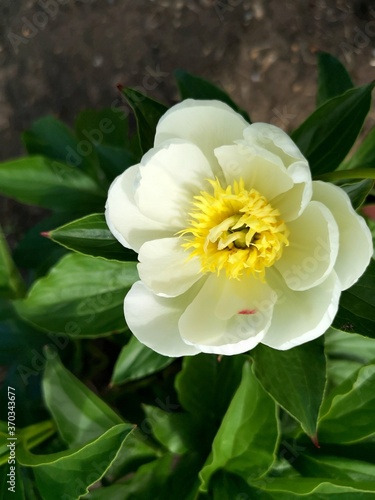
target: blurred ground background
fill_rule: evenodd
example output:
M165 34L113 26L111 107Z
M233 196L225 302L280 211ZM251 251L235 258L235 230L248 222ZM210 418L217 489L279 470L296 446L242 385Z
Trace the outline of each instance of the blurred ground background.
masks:
M50 113L70 124L80 110L89 107L108 107L118 102L117 83L132 86L153 97L169 104L179 99L173 77L173 69L181 68L206 78L221 86L244 108L248 110L253 120L271 122L289 131L301 122L314 107L316 88L316 51L325 50L338 57L346 65L357 84L364 84L375 78L375 0L132 0L0 0L0 159L18 156L23 152L19 136L35 119ZM7 200L0 200L1 223L11 242L38 218L38 212ZM375 122L375 114L372 110L368 126Z

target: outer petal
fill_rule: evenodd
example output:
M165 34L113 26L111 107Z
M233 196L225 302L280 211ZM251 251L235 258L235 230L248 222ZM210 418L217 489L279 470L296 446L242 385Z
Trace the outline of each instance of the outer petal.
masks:
M294 185L291 189L270 200L273 206L279 210L282 218L286 222L292 221L301 215L310 201L312 196L312 186L311 173L307 162L303 161L299 161L291 165L287 170L288 174L293 179Z
M240 280L229 280L224 276L211 275L193 301L182 315L179 322L179 328L183 339L203 352L228 355L238 354L253 348L262 340L271 322L273 307L277 297L276 293L266 284L252 277L247 277Z
M169 226L152 220L141 213L136 204L134 198L135 184L138 176L139 164L128 169L114 180L110 187L106 204L105 211L106 222L112 233L123 246L138 251L142 244L146 241L167 236L173 236L173 232Z
M307 291L291 291L280 278L273 274L273 285L279 294L279 298L275 307L271 325L262 342L270 347L281 350L286 350L301 344L311 341L325 333L335 317L338 307L340 295L340 283L334 270L323 283Z
M278 158L259 147L248 146L247 144L240 143L233 145L223 146L216 149L215 154L223 170L226 182L229 184L236 180L243 179L247 189L253 188L260 192L269 201L277 195L290 189L293 187L293 181L287 173L286 169Z
M279 128L273 125L265 123L253 123L244 130L244 138L247 143L257 145L271 152L282 160L285 167L287 167L296 161L301 160L306 161L300 150L288 135Z
M227 105L219 101L211 100L199 100L187 99L176 105L166 112L160 120L156 129L155 146L159 145L164 141L176 138L184 139L197 145L203 152L207 158L216 176L222 177L221 171L214 154L214 149L225 144L231 144L236 140L242 138L244 129L248 126L247 122Z
M126 320L130 329L140 342L162 355L173 357L177 357L196 354L200 352L196 347L186 344L181 338L178 328L178 322L179 318L193 297L197 290L194 288L185 294L175 298L165 298L159 297L152 293L142 282L138 281L133 286L126 296L124 303L124 311Z
M284 248L282 257L275 265L285 280L288 287L294 290L306 290L323 282L331 272L335 264L339 247L339 231L335 219L326 206L313 200L307 207L301 216L293 222L288 223L290 245Z
M140 211L149 218L168 225L172 230L177 231L187 226L187 213L191 210L193 198L201 191L209 188L208 178L213 179L214 175L205 156L196 145L179 140L166 142L151 150L143 157L140 169L140 181L136 191L135 198Z
M337 186L319 181L313 181L313 199L317 200L325 204L333 214L339 227L340 238L339 243L339 251L335 266L335 270L340 280L342 291L352 286L359 278L363 274L371 259L373 251L373 246L371 233L364 219L355 212L347 195L342 189Z
M146 285L150 289L157 295L173 297L181 294L188 290L192 285L202 277L200 270L201 265L198 258L188 259L188 253L181 246L181 239L176 238L167 238L146 242L141 248L139 254L139 262L138 269L140 278Z

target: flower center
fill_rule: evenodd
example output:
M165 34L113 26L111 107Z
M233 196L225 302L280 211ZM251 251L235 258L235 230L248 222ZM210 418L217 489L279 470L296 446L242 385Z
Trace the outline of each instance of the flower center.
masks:
M242 179L225 188L221 187L220 183L217 179L209 181L213 189L213 194L203 191L194 198L193 211L188 214L191 218L189 227L179 233L184 239L183 247L187 250L192 250L188 258L199 256L201 263L201 272L214 272L218 274L224 269L228 278L239 278L245 273L264 278L265 268L272 266L282 255L283 247L289 244L288 238L289 232L283 220L281 220L279 211L271 206L263 195L254 189L246 190Z

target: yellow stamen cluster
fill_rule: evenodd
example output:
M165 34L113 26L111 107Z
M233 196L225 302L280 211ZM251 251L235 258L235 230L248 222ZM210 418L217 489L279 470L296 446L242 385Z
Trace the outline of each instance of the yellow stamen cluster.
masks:
M194 198L193 211L188 215L192 218L189 222L190 226L179 233L184 239L183 247L190 252L189 259L198 256L201 262L201 272L214 272L218 274L224 269L228 278L240 278L244 272L257 276L264 280L265 268L272 266L281 256L283 247L288 245L288 230L285 224L280 218L280 213L269 204L264 196L254 189L246 190L242 179L225 188L221 187L218 179L209 181L213 189L212 194L208 192L202 192Z

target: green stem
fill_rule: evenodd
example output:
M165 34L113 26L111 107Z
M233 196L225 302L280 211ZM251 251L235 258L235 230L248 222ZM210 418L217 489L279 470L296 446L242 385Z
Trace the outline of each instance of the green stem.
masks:
M341 170L328 173L317 176L317 179L327 181L334 181L344 179L375 179L375 169L371 168L360 168L356 169L346 170Z

